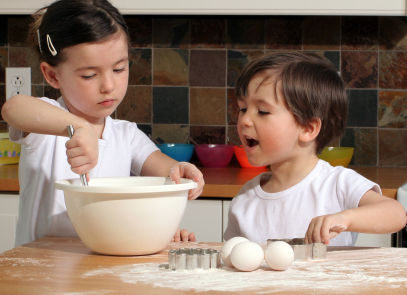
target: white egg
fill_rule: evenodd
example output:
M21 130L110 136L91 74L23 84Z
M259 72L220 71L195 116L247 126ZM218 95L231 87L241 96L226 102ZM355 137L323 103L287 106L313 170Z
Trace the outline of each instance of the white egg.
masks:
M247 242L242 242L234 246L230 255L230 260L233 266L239 270L244 271L253 271L259 268L264 259L264 252L262 247L258 244L250 241L245 241Z
M277 241L270 243L267 247L265 251L265 259L270 268L276 270L285 270L293 263L294 259L294 252L292 247L287 243L283 241Z
M224 265L229 267L233 267L233 266L230 261L230 255L233 248L235 246L239 243L243 242L248 241L248 239L243 237L234 237L225 242L221 250L221 257L223 264Z

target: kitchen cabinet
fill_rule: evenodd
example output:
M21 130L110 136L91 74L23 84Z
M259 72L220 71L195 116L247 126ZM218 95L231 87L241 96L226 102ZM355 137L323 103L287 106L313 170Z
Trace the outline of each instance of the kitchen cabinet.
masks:
M199 241L206 241L223 242L223 233L226 228L228 219L228 210L232 199L240 190L243 184L264 171L255 169L243 169L235 167L229 167L225 168L201 168L206 183L202 195L199 199L188 202L187 208L181 226L195 233ZM19 189L18 176L18 165L1 165L0 171L0 251L13 246L14 244L15 227L18 213L18 193ZM356 171L380 185L384 194L392 198L396 198L397 188L406 182L407 174L407 168L363 167L352 167ZM391 245L391 235L376 235L360 234L356 245L365 246L374 246L379 247Z
M355 246L368 247L391 247L391 234L369 234L360 233L358 236Z
M229 209L231 202L232 201L223 201L223 217L222 224L223 222L222 228L222 232L224 233L227 227L228 221L228 215ZM224 238L223 239L224 241Z
M356 1L352 0L287 0L283 1L275 0L254 0L250 1L234 0L222 0L224 1L212 0L201 1L195 0L152 0L148 1L140 0L110 0L124 14L154 14L177 15L283 15L385 15L402 16L406 15L406 0L360 0ZM25 0L16 0L12 1L0 1L0 13L5 14L30 14L39 8L54 1L52 0L43 0L39 1Z
M184 216L182 222L181 220L180 228L184 228L196 235L198 241L213 242L221 242L223 233L222 228L222 200L201 200L196 200L188 201Z
M19 200L19 196L16 194L0 194L0 253L15 247L15 234L17 222L18 214Z

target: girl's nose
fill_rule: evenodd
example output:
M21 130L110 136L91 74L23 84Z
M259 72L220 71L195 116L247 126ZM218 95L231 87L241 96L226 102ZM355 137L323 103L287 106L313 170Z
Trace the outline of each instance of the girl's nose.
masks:
M109 74L104 74L102 77L100 88L100 91L103 93L109 93L113 91L115 86L115 84L114 80L113 75Z

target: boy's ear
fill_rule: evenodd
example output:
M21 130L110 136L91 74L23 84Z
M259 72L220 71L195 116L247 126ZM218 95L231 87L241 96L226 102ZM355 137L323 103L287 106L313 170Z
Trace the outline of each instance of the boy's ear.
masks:
M322 126L321 119L319 118L314 118L307 124L309 125L305 126L302 127L302 131L300 135L300 140L304 142L310 142L316 139L321 129L321 124Z
M45 62L41 62L40 67L44 77L48 83L49 84L54 88L59 89L60 87L56 72L55 68L47 63Z

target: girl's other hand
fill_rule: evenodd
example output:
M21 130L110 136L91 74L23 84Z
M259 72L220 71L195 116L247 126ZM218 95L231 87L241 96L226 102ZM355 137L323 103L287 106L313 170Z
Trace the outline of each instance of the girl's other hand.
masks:
M175 183L179 183L181 178L186 178L190 179L194 181L198 184L197 188L190 190L188 197L189 200L196 199L202 192L204 184L203 174L196 166L190 163L186 162L179 162L173 166L170 170L170 177Z
M189 233L188 230L184 229L178 229L174 235L172 242L195 242L196 240L196 238L193 232Z
M345 217L340 213L336 213L338 214L333 214L321 216L316 217L312 219L309 225L307 232L305 236L305 244L314 243L323 243L328 245L331 239L335 237L342 232L347 230L348 226Z
M96 166L98 159L98 138L95 129L89 125L90 126L80 127L76 128L74 133L71 139L66 142L66 149L67 159L72 171L80 175L83 174L87 174L92 168Z

